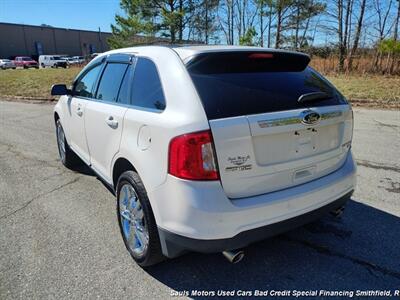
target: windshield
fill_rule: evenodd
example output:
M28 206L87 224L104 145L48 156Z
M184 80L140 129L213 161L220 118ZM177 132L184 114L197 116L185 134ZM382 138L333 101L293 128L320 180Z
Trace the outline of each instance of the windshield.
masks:
M25 61L31 61L33 60L29 57L22 57L22 60Z

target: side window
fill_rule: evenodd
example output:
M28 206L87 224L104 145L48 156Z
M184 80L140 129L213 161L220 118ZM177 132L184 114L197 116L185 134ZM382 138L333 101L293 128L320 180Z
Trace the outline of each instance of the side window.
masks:
M129 66L124 76L119 93L117 102L120 103L126 104L130 104L130 89L132 81L133 70L132 66Z
M132 96L132 104L136 106L153 109L161 110L165 109L166 105L161 83L156 66L152 61L146 58L138 58L136 65L134 74L134 78L132 87L133 91Z
M96 98L100 100L110 102L114 102L117 100L118 92L120 88L122 79L126 71L128 65L119 63L108 63L102 75L97 91Z
M74 96L77 96L91 98L93 97L93 95L92 91L98 75L101 69L101 65L97 65L86 73L86 74L77 81L74 86Z

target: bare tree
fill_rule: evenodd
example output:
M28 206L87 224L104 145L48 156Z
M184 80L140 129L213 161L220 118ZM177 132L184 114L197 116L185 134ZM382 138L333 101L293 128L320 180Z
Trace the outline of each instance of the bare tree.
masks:
M396 42L398 38L398 30L400 15L400 0L397 0L398 4L397 11L397 16L395 20L394 33L393 38Z
M292 0L277 0L276 5L277 24L276 25L276 33L275 48L280 48L280 47L282 43L282 32L286 29L285 26L285 22L289 16L289 12L293 5L294 1Z
M350 52L348 59L348 70L350 71L352 70L353 58L358 48L359 42L363 24L363 21L366 4L366 0L362 0L361 3L360 10L360 14L359 14L357 26L354 40L353 45Z
M374 3L374 7L377 14L378 21L377 24L377 28L375 25L375 28L378 32L379 36L378 37L379 41L382 41L388 34L390 30L390 28L388 29L387 27L388 23L388 19L391 9L393 2L393 0L389 0L386 10L381 1L382 0L375 0ZM383 0L387 3L388 0Z
M254 4L258 12L259 21L258 22L259 32L260 38L259 43L261 47L265 46L265 33L267 30L267 47L271 47L271 43L272 31L273 23L276 16L275 12L276 4L276 0L254 0ZM265 17L267 17L267 21L265 24L264 21Z
M294 6L291 15L288 22L288 27L294 31L293 35L289 37L292 44L293 44L293 48L298 50L306 46L310 37L306 34L308 34L311 22L314 17L320 14L325 10L325 6L323 3L316 0L296 0L293 2Z
M235 3L236 10L237 12L235 20L236 21L237 35L239 39L245 35L246 35L248 29L253 28L256 16L258 15L259 5L258 7L257 3L252 3L251 1L247 0L236 0Z
M347 38L344 34L346 33L346 30L343 30L343 17L344 11L343 0L337 0L338 20L338 29L337 34L338 32L339 48L339 72L342 72L344 68L345 55L346 51L346 47L345 42Z
M235 9L235 4L233 0L225 0L221 5L219 10L218 11L218 19L220 26L220 27L224 34L226 39L227 44L232 45L234 44L234 18L235 14L234 7Z
M271 46L271 34L272 24L273 12L274 6L272 1L269 1L269 5L268 20L268 40L267 47L270 48Z
M338 71L343 73L347 51L347 44L349 39L350 31L350 16L352 13L352 0L334 0L334 2L330 0L331 1L327 1L327 8L326 13L328 17L327 25L323 26L328 32L334 33L337 37L338 58L339 60Z
M382 60L382 54L380 50L379 52L379 45L385 38L389 33L391 28L387 28L388 23L388 19L391 9L393 1L394 0L389 0L389 4L385 7L382 3L381 0L375 0L374 3L374 8L376 12L377 16L377 24L374 28L378 33L378 40L376 44L377 45L375 55L372 66L373 70L375 68L380 68ZM386 1L388 0L383 0Z

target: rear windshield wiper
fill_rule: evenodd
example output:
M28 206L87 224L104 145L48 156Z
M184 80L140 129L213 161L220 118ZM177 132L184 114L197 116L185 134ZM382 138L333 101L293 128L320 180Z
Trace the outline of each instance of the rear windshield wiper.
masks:
M314 92L310 93L304 94L299 97L297 101L300 103L316 101L332 98L332 95L329 94L324 92Z

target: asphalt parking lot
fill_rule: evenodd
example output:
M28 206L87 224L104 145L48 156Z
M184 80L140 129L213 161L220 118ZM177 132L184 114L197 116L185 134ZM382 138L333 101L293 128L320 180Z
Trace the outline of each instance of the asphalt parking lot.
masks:
M236 265L229 264L221 254L204 255L192 253L145 270L135 265L124 247L117 224L114 197L92 173L85 169L74 172L63 167L58 158L52 112L53 106L48 104L31 104L0 101L0 299L45 298L165 298L171 295L171 291L198 290L274 290L295 289L299 290L384 289L400 289L400 112L356 109L353 150L358 164L358 184L357 189L342 218L338 219L328 216L319 221L274 238L246 247L246 256L242 262Z

